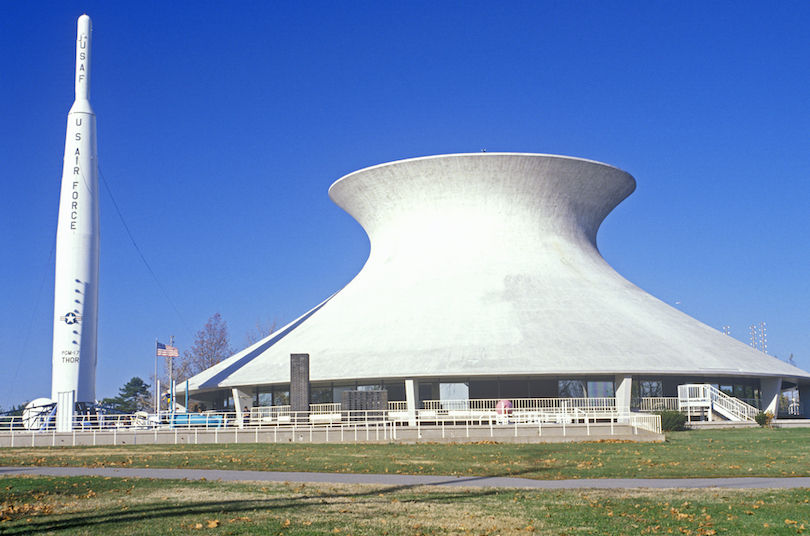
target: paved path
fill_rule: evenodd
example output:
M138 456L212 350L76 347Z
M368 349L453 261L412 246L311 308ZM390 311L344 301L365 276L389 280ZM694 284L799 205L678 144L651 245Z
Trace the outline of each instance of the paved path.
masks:
M736 478L652 479L587 479L565 480L537 480L514 477L470 477L374 474L285 472L177 469L125 468L39 467L0 467L0 476L35 475L58 476L93 476L139 478L238 481L256 481L310 483L373 484L401 487L424 485L439 486L491 487L549 489L571 489L594 488L604 489L651 488L661 489L670 488L736 488L740 489L757 488L810 488L810 477L775 478L767 477Z

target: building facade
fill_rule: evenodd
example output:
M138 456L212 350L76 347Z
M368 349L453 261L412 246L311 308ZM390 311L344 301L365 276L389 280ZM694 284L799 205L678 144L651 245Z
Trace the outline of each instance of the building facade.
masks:
M389 400L405 400L411 409L426 399L477 398L616 397L618 405L629 405L633 396L676 396L677 386L686 383L713 383L739 397L757 401L762 408L772 407L783 389L797 386L809 401L810 374L756 350L680 312L627 281L607 264L597 249L596 236L603 219L635 189L635 180L628 173L601 163L576 158L534 154L480 153L433 156L388 163L348 174L330 186L329 197L358 221L370 238L371 250L365 266L348 285L279 331L189 380L190 399L209 409L223 409L226 404L280 405L289 397L290 354L309 353L312 402L339 402L342 389L387 389Z

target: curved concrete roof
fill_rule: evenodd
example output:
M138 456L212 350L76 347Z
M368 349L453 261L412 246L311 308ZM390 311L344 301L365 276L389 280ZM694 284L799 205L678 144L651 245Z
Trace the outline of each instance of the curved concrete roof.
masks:
M420 377L457 377L558 374L562 375L601 374L776 376L807 380L810 374L760 352L672 308L624 279L607 264L596 249L596 235L603 218L635 189L635 179L624 171L594 161L558 156L530 154L477 153L426 157L384 164L351 173L331 185L329 196L363 226L371 241L371 252L363 269L346 287L277 333L189 380L191 391L289 382L291 353L310 353L311 381Z

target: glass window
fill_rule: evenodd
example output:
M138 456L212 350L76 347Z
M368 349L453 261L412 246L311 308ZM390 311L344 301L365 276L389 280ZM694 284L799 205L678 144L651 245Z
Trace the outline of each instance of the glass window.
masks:
M271 406L273 401L272 392L259 392L258 395L258 406Z
M405 389L404 383L400 383L398 384L389 384L385 385L385 388L388 392L388 401L402 401L406 400Z
M379 384L371 384L369 385L361 385L357 386L357 390L360 391L366 391L383 390L383 385Z
M332 403L332 390L331 386L326 388L317 388L311 389L310 395L311 403L316 404Z
M469 408L469 383L439 383L439 392L442 408L450 410L464 410Z
M345 386L336 386L332 388L333 393L331 398L337 403L342 403L342 392L346 390L354 390L354 386L349 386L343 385Z
M633 380L632 397L634 398L657 397L663 397L663 381Z
M558 396L561 398L586 398L585 384L582 380L560 380L558 383Z
M587 393L589 398L609 398L615 396L614 389L614 385L612 381L587 381Z
M290 404L289 390L277 390L279 391L274 390L273 395L273 406L285 406Z
M468 383L440 383L440 400L469 400L469 387Z

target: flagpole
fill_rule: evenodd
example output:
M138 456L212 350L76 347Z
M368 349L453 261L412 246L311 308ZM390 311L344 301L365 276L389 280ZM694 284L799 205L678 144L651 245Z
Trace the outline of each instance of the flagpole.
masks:
M174 398L175 395L174 390L174 386L173 367L174 357L170 355L169 360L169 386L171 401L171 410L170 412L173 416L174 412L175 403ZM174 335L170 336L170 341L169 346L174 347Z
M159 404L158 381L158 361L157 357L158 345L158 341L156 338L155 343L155 363L154 386L154 404L153 408L155 413L159 414Z
M174 346L174 336L169 337L170 342L168 346L161 343L156 340L155 374L156 388L155 396L156 400L156 412L160 414L160 392L158 374L157 356L162 356L168 359L169 395L173 399L175 393L173 377L174 373L173 366L174 357L179 357L179 350ZM171 408L167 405L167 410Z

